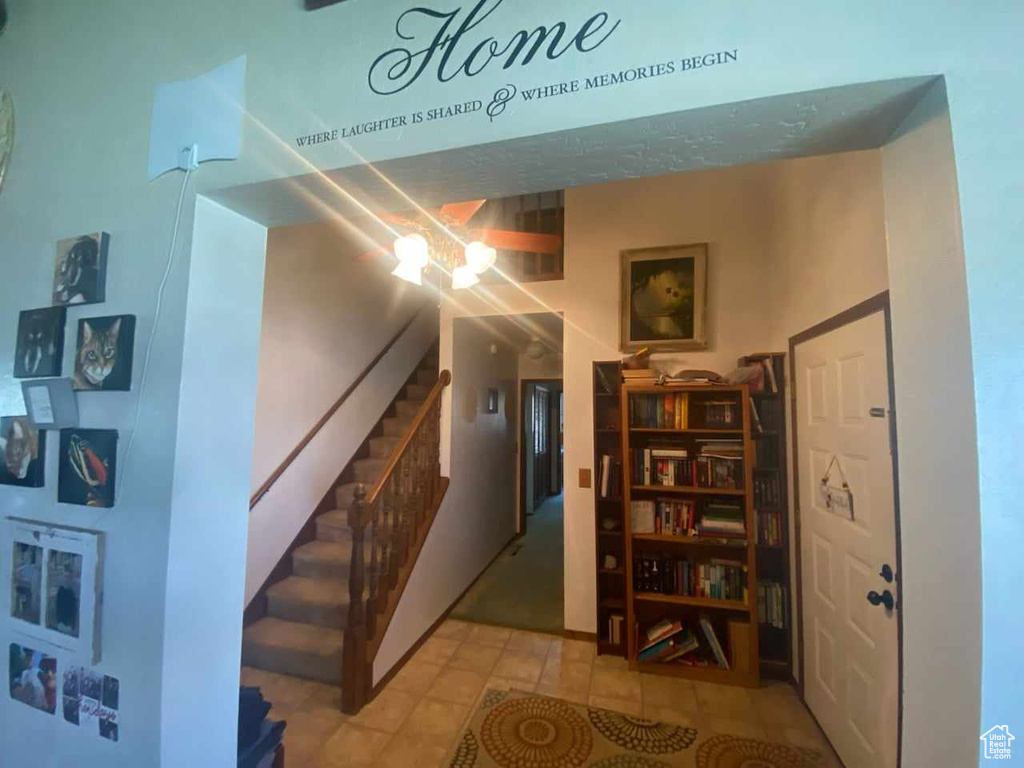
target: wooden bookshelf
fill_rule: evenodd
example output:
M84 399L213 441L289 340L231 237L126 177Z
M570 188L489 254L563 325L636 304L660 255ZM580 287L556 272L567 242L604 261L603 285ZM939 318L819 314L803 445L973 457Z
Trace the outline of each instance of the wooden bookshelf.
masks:
M751 392L751 400L760 417L761 430L753 429L757 458L754 500L757 519L770 515L775 517L778 536L771 544L765 542L758 527L752 536L757 548L757 576L759 584L776 583L782 587L782 628L758 622L760 673L764 678L790 680L793 676L792 645L790 550L788 501L785 353L757 353L740 358L737 365L744 366L766 363L772 367L776 385L773 391L767 378L764 391Z
M626 656L628 628L626 609L626 544L625 537L624 492L621 432L621 362L615 361L593 363L594 439L594 476L596 563L595 571L598 630L598 654ZM618 464L618 471L613 473L614 482L608 487L606 495L602 495L602 459L606 455ZM616 615L621 616L619 642L614 642L610 634L609 620ZM605 558L609 554L617 560L615 568L605 568ZM607 530L602 521L612 521L615 529Z
M760 680L756 594L757 552L753 493L756 446L751 431L750 395L747 386L659 386L628 381L622 385L619 407L623 484L626 620L628 626L626 654L633 670L756 688ZM692 501L698 521L709 503L740 505L745 529L743 538L724 538L667 532L633 534L632 501L662 499ZM694 474L694 485L659 485L656 478L638 478L633 472L634 451L649 447L683 449L695 461L702 441L738 440L743 454L738 466L730 465L724 480L709 468L707 474ZM743 600L667 593L671 577L661 591L636 591L638 562L662 561L661 580L665 580L665 564L674 568L681 559L690 569L717 559L742 562L744 570L738 574L745 594ZM663 619L682 621L705 645L700 618L708 619L730 666L727 670L716 665L692 666L684 663L639 661L638 654L646 639L646 630ZM677 428L652 426L647 409L655 399L650 395L685 394L686 415L676 420ZM664 415L683 403L681 399L667 403L654 422L665 422ZM712 418L713 408L727 402L728 419ZM643 418L631 418L631 407L642 408ZM706 487L719 482L729 483L731 487ZM645 569L643 582L650 584L650 573ZM730 591L738 588L734 577Z

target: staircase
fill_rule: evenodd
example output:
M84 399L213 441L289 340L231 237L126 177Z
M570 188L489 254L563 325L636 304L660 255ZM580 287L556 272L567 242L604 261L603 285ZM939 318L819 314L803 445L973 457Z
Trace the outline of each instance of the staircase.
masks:
M266 616L244 628L242 662L246 666L332 684L347 683L359 689L344 697L357 710L368 696L371 662L431 522L444 487L438 472L440 392L451 379L447 371L439 378L436 352L425 357L390 409L393 414L382 417L368 442L368 456L352 460L334 491L334 509L315 516L315 539L296 547L291 554L291 574L266 589ZM346 635L352 648L345 654Z

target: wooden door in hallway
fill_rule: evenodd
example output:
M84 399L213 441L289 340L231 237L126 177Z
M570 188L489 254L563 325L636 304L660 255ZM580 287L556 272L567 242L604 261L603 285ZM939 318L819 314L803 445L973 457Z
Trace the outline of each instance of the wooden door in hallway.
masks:
M534 482L533 494L534 506L538 507L551 494L552 460L551 437L551 412L552 402L551 391L543 385L537 385L534 390L533 403L533 437L534 441L533 452L534 470L533 474Z
M801 586L802 677L805 700L847 768L893 768L898 762L900 664L896 503L890 423L892 416L885 313L876 311L795 344L794 365L794 414Z

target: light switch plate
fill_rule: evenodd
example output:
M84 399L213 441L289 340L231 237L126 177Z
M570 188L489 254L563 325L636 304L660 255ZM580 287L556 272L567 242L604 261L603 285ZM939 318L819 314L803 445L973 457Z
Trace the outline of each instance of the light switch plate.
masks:
M581 468L579 471L579 488L591 488L592 484L592 474L590 469L585 469Z

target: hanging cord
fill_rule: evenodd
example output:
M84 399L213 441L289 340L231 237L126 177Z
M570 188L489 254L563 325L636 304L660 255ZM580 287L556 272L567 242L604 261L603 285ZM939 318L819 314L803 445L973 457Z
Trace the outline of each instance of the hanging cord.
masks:
M117 483L121 487L116 489L116 497L123 498L131 452L139 426L147 378L153 346L158 326L166 286L173 266L180 223L186 191L192 172L191 166L185 172L179 195L168 256L164 272L158 289L152 328L146 348L140 380L139 391L134 422L126 447L121 467L121 471L117 473Z

